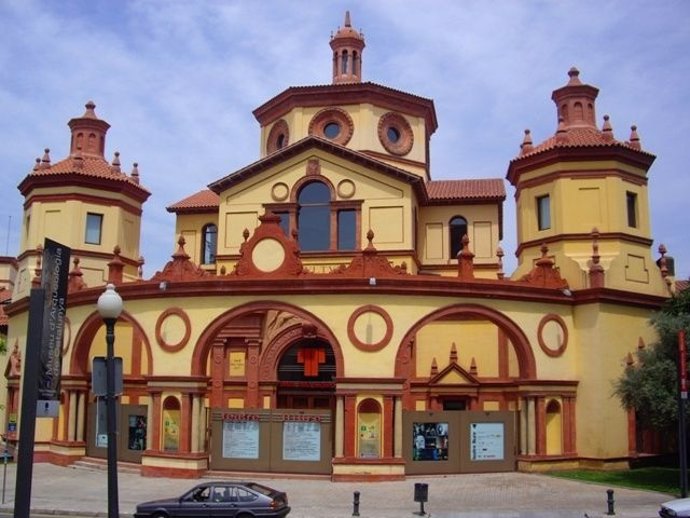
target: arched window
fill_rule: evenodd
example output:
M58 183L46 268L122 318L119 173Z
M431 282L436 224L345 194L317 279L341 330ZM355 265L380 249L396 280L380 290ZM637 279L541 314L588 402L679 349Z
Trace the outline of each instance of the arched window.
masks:
M201 254L202 264L212 264L216 262L217 239L217 228L215 224L207 224L202 229L202 247Z
M330 249L330 190L326 184L316 181L308 184L302 188L298 196L298 204L297 221L299 246L302 251L321 251Z
M348 53L345 49L342 53L342 64L341 73L345 75L348 71Z
M462 249L462 239L468 232L467 220L461 216L455 216L450 221L449 226L450 230L449 234L450 238L450 258L454 260Z

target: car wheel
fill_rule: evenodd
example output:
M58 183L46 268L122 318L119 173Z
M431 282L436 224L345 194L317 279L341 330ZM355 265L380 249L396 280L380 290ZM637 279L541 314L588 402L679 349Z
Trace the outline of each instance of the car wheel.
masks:
M152 516L152 518L168 518L168 516L166 513L162 512L157 512L159 513L154 513Z
M254 518L253 515L246 513L237 514L235 518Z

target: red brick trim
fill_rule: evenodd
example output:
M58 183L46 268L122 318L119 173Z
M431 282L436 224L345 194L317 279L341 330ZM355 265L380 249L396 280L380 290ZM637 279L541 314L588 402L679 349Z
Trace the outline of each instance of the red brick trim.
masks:
M565 321L558 315L552 313L544 315L540 321L537 333L538 342L540 347L544 353L551 357L559 357L565 352L568 342L568 330ZM555 349L551 348L544 339L543 334L544 327L550 322L555 322L561 329L563 333L562 343Z
M266 149L267 155L287 146L289 142L289 128L287 122L283 119L279 119L272 127L269 132L266 143ZM283 140L280 146L278 140L281 135L283 135Z
M399 113L389 112L380 117L377 130L379 140L384 148L393 155L403 156L409 153L413 147L414 137L411 126L405 118ZM387 134L390 128L399 134L397 141L392 141Z
M314 135L325 139L337 144L344 146L350 141L354 131L354 124L350 116L346 111L339 108L331 107L333 108L325 108L316 113L309 123L308 131L309 135ZM325 135L325 127L331 123L335 123L339 125L340 131L338 135L334 138L330 138Z
M347 329L348 337L354 346L363 351L372 352L381 350L389 343L393 333L394 326L391 318L383 308L373 305L365 305L355 310L350 316L348 320ZM354 327L357 320L363 314L370 312L375 313L384 319L386 326L386 331L383 338L376 343L370 344L363 342L358 338L355 332Z
M185 347L189 340L191 333L191 322L186 312L182 309L177 307L167 309L160 314L156 322L155 330L156 340L159 346L164 350L171 353L179 351ZM185 334L177 344L173 344L167 343L162 335L162 327L165 320L172 315L179 316L183 321L185 328Z

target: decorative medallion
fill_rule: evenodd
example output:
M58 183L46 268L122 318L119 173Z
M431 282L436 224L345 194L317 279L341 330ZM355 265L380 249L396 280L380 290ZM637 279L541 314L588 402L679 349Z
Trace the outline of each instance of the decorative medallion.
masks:
M283 201L288 198L289 193L289 189L288 185L282 182L278 182L272 186L271 193L272 199L275 201Z
M544 353L551 357L558 357L562 355L567 348L568 338L568 331L564 320L559 316L555 314L547 314L540 321L537 334L539 344Z
M379 306L371 305L367 305L359 308L353 312L348 321L347 331L350 341L359 349L363 351L374 352L383 349L390 341L393 331L393 324L392 320L386 311Z
M262 272L267 273L273 272L280 268L284 261L285 257L285 251L282 244L275 239L269 238L265 238L256 243L252 251L252 261L256 268Z
M155 330L156 338L157 342L162 349L168 352L175 352L181 350L188 343L191 333L191 322L186 312L180 308L169 308L160 314L157 320Z
M355 193L355 186L354 182L348 179L344 179L338 183L337 188L337 192L339 197L344 199L348 199L352 197Z

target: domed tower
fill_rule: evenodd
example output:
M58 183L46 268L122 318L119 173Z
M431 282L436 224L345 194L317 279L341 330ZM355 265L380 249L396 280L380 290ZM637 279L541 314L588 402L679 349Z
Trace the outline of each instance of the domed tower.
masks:
M362 78L362 53L365 46L364 38L362 34L352 28L351 24L349 11L346 11L344 24L331 39L330 46L333 51L333 84L346 83L354 83L361 82Z
M52 164L49 148L45 150L43 158L37 159L34 168L19 184L18 189L25 198L16 289L16 298L28 294L44 239L49 238L71 248L72 256L80 258L80 268L87 286L95 286L105 283L108 277L108 263L112 260L115 247L119 248L125 277L133 278L137 277L140 260L140 234L142 206L150 194L139 182L138 168L136 162L130 174L122 173L119 155L116 151L110 164L104 157L106 135L110 125L96 116L94 103L89 101L82 116L70 120L68 124L71 131L70 152L67 158Z
M433 100L374 83L362 81L362 54L365 44L362 33L352 28L349 11L345 13L345 25L331 35L329 43L333 53L332 64L332 84L290 87L254 110L254 115L261 126L260 153L262 158L282 150L308 137L315 137L364 154L422 177L426 180L430 179L429 151L430 140L438 125Z
M667 295L663 279L653 258L647 185L648 172L656 156L643 150L634 125L628 141L616 140L608 114L604 116L601 128L596 127L596 102L598 88L581 82L578 69L571 68L567 85L555 90L551 96L557 107L558 126L555 134L540 144L533 145L530 131L526 130L520 153L509 165L507 178L516 189L516 202L518 233L518 267L512 278L519 278L531 270L534 263L542 257L541 245L548 246L548 253L572 288L604 287L658 295ZM593 284L590 273L596 270L599 281Z

